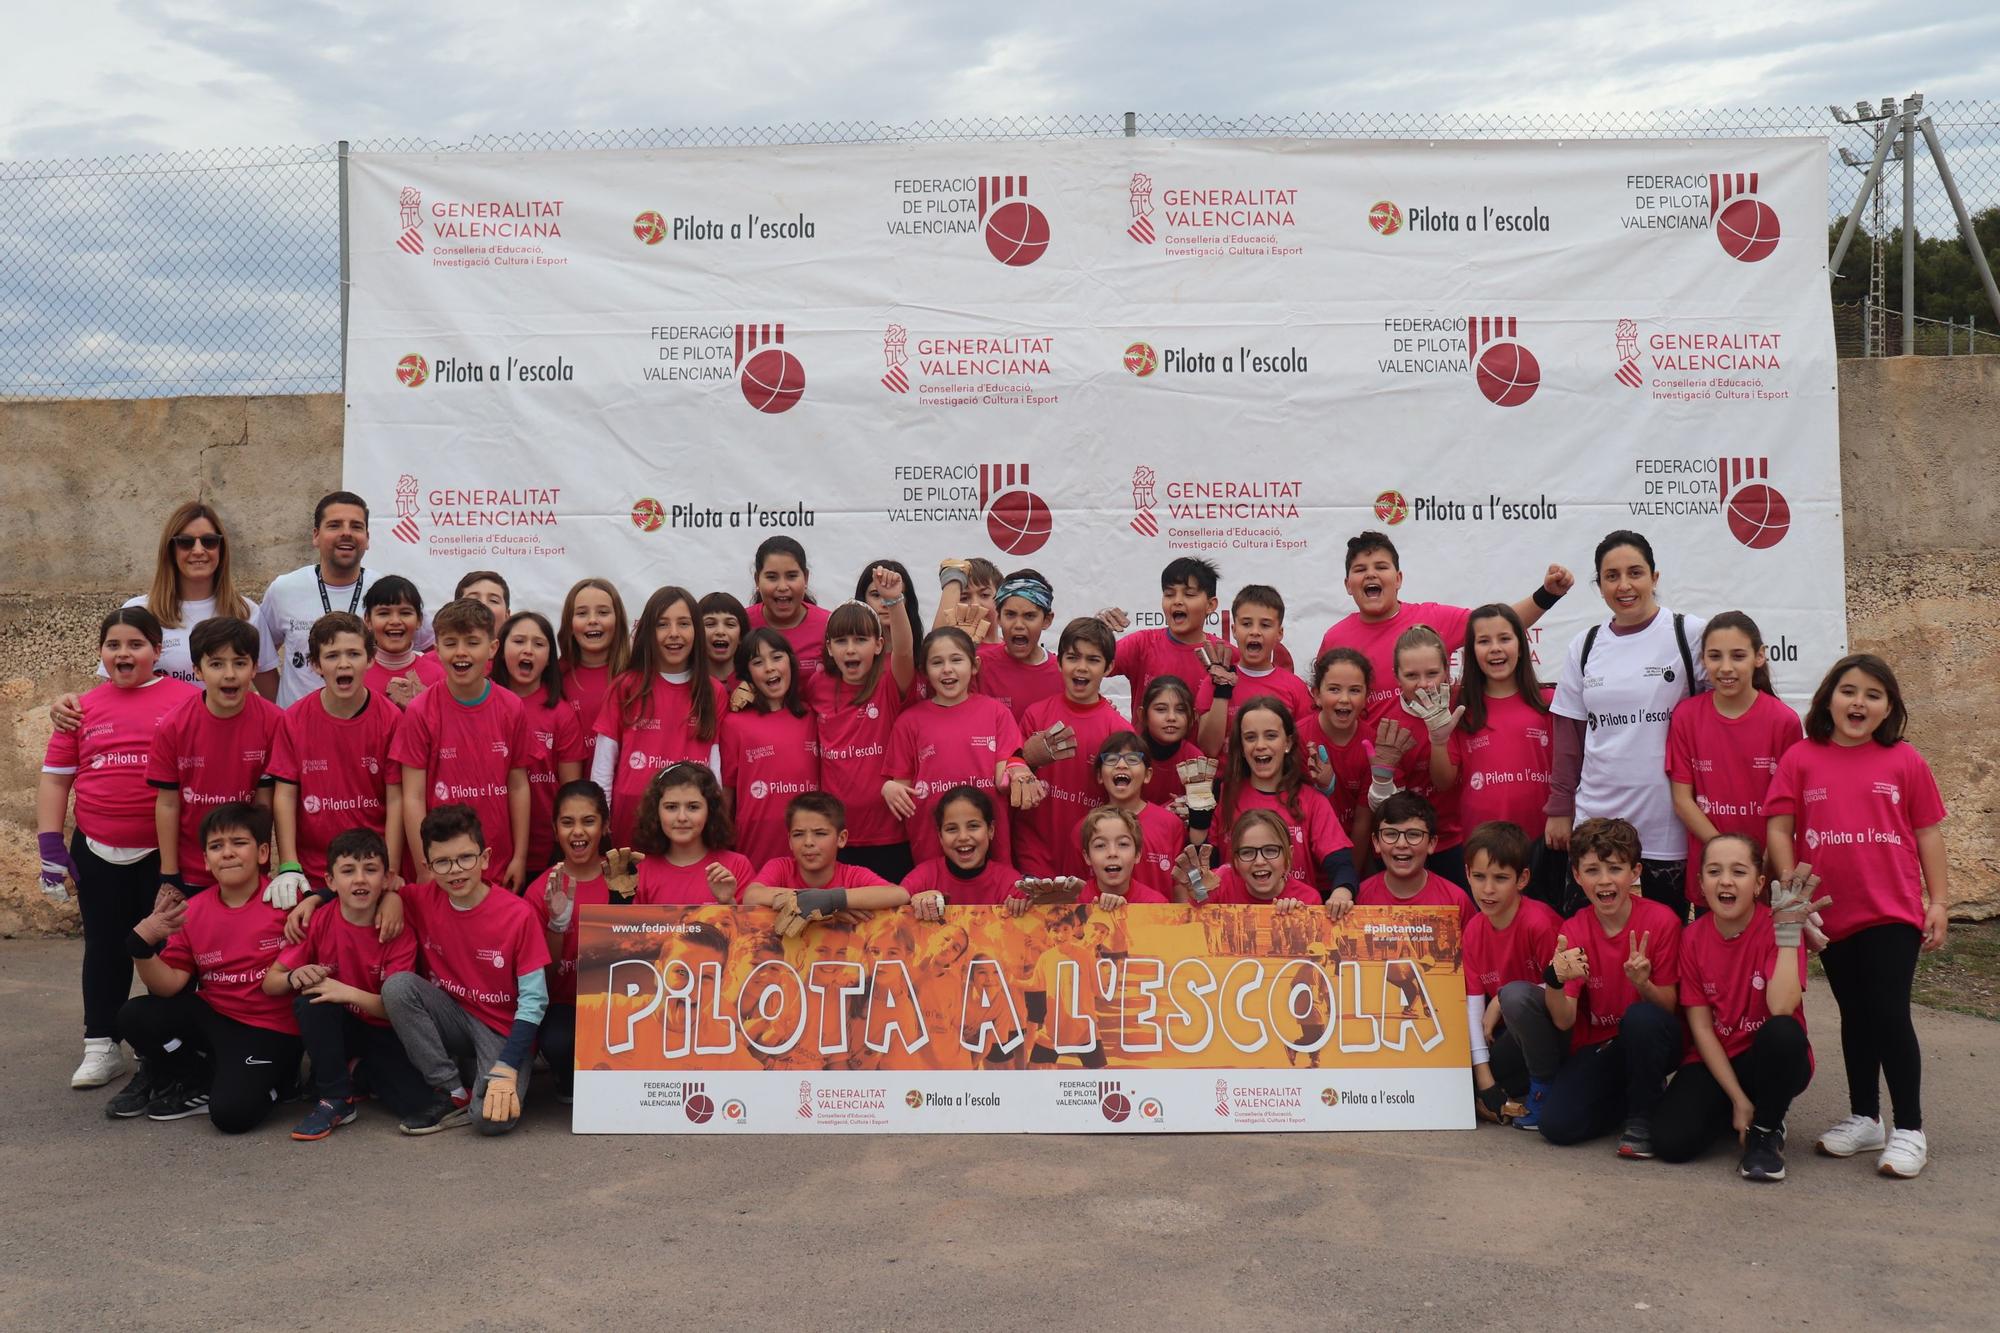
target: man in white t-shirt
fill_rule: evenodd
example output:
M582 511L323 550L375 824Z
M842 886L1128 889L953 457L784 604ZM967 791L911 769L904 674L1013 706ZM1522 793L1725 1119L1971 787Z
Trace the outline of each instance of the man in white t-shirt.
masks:
M369 546L369 511L365 499L351 492L337 491L322 497L315 509L312 541L318 561L276 577L266 590L256 617L261 636L279 654L275 670L261 670L256 680L259 691L285 708L319 688L322 682L310 664L307 640L311 626L322 616L334 610L361 615L362 601L372 577L362 563ZM432 641L428 626L422 626L416 637L416 646L423 649Z

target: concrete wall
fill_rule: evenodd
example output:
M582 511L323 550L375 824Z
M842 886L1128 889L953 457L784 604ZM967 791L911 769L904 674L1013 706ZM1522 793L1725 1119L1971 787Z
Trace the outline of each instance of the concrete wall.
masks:
M238 576L248 591L307 559L310 507L340 476L341 402L330 396L0 404L0 642L0 832L0 934L41 933L73 927L73 912L49 907L34 886L33 789L47 730L45 702L59 690L88 683L94 625L106 609L147 584L161 520L174 504L197 493L217 504L233 525ZM1841 441L1851 640L1858 649L1881 650L1900 671L1913 714L1912 738L1932 761L1947 797L1954 896L1970 915L2000 914L2000 772L1988 750L2000 719L2000 485L2000 357L1841 362Z

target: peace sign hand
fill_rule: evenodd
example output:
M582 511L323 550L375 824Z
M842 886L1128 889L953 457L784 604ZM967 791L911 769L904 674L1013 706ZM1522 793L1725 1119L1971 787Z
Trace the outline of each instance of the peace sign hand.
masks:
M1644 932L1632 932L1629 936L1630 950L1624 964L1625 975L1635 988L1642 987L1650 981L1653 966L1648 952L1650 941L1650 931Z

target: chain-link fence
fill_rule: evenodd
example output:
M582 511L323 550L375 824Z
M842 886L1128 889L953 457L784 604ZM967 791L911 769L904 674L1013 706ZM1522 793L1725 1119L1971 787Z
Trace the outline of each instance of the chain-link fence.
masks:
M0 396L103 397L322 392L340 389L337 144L126 157L0 163ZM929 121L898 125L852 122L601 132L536 132L447 143L407 138L353 143L354 151L466 152L1120 136L1395 139L1486 138L1579 139L1829 135L1829 226L1843 220L1862 179L1839 150L1868 160L1875 142L1867 126L1837 124L1824 106L1765 109L1528 115L1355 113L1241 117L1143 113ZM1943 189L1920 151L1915 189L1920 311L1930 319L1964 324L1985 310ZM1867 337L1867 309L1900 304L1901 177L1885 169L1881 208L1868 208L1833 299L1861 304L1865 313L1840 343L1844 356L1883 348ZM1935 102L1929 108L1969 211L1986 216L1981 239L2000 252L2000 101ZM1917 349L1931 351L1928 330Z

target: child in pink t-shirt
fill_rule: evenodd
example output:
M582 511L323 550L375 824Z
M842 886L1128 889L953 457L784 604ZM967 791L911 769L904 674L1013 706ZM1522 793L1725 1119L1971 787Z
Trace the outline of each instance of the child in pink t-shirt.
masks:
M881 799L890 739L914 673L914 649L907 617L892 615L886 620L868 603L852 600L834 609L828 617L821 669L805 679L806 696L816 720L820 754L819 788L840 799L848 812L850 840L844 854L851 863L866 866L885 879L896 882L912 866L909 841L903 825ZM905 586L886 570L879 577L886 590ZM887 591L877 594L885 602L896 594Z
M1074 829L1084 814L1103 800L1095 772L1096 757L1104 741L1115 733L1131 731L1129 721L1099 691L1118 644L1108 627L1095 618L1085 617L1070 621L1060 635L1057 652L1063 692L1030 705L1023 714L1024 756L1046 789L1044 798L1018 820L1013 860L1028 876L1054 876L1069 859L1064 852L1075 842Z
M1356 848L1367 845L1370 754L1364 724L1372 668L1365 656L1353 648L1337 647L1323 652L1314 664L1313 696L1314 710L1295 719L1308 774L1315 788L1329 800L1341 825Z
M613 816L608 841L612 847L629 847L642 793L657 772L675 762L717 763L715 745L725 701L701 646L696 598L684 588L668 585L651 594L636 621L627 669L615 679L593 724L598 739L592 752L590 777L609 794Z
M1763 805L1781 756L1802 739L1801 721L1794 710L1777 697L1768 671L1766 651L1757 625L1741 611L1728 611L1711 618L1703 628L1699 651L1711 688L1678 703L1670 720L1665 762L1675 811L1689 835L1687 891L1698 912L1705 910L1701 848L1717 835L1736 834L1751 837L1761 849L1767 833Z
M566 1104L573 1098L578 942L577 908L631 900L634 886L628 861L621 870L608 865L602 838L609 823L609 805L600 788L585 779L565 784L555 796L554 838L561 859L531 885L523 897L541 923L552 962L547 969L549 1006L537 1032L537 1044L555 1076L558 1102Z
M947 790L933 809L942 854L918 864L902 881L921 920L940 920L944 905L987 906L1003 903L1022 876L1018 868L992 858L994 806L990 795L975 787L963 785Z
M1941 824L1947 814L1931 770L1917 750L1902 739L1907 713L1893 670L1874 654L1854 654L1837 662L1818 686L1805 720L1806 741L1784 752L1765 801L1771 858L1780 877L1807 862L1821 877L1833 904L1824 912L1824 930L1830 942L1820 955L1840 1015L1851 1114L1819 1137L1818 1149L1836 1158L1877 1151L1881 1174L1914 1178L1928 1161L1921 1111L1921 1054L1910 1013L1910 994L1918 953L1943 947L1948 927L1947 862ZM1895 1122L1886 1134L1880 1116L1880 1084L1888 1084Z
M1316 707L1311 691L1293 671L1280 664L1278 656L1283 649L1285 602L1276 588L1255 583L1241 589L1231 603L1231 629L1236 649L1235 681L1226 712L1230 722L1249 700L1261 696L1275 697L1287 705L1297 721L1312 715Z
M1407 629L1396 641L1394 660L1400 696L1400 715L1386 715L1376 724L1374 757L1371 762L1370 804L1378 807L1391 791L1409 791L1423 797L1436 814L1436 844L1428 861L1429 869L1464 888L1463 830L1459 810L1461 784L1449 757L1450 737L1464 712L1452 708L1447 648L1438 634L1423 624Z
M524 611L510 616L499 631L499 668L491 674L522 700L529 746L525 765L530 796L526 872L531 877L538 875L556 860L555 803L557 788L582 778L589 751L573 701L567 695L567 684L557 660L554 630L540 613Z
M768 537L757 548L753 563L756 600L746 609L745 632L767 626L780 632L791 643L802 670L809 674L819 671L829 612L813 602L809 588L810 571L803 547L791 536Z
M1152 762L1143 795L1147 801L1167 807L1184 795L1185 787L1179 773L1179 763L1205 757L1202 749L1193 739L1195 726L1194 695L1188 683L1175 674L1154 676L1137 699L1134 719Z
M1468 925L1476 912L1466 891L1428 869L1426 862L1437 838L1437 815L1422 797L1412 792L1399 792L1384 802L1376 817L1373 834L1375 855L1384 869L1361 883L1354 900L1358 906L1444 906L1456 910L1461 927Z
M657 772L643 794L632 837L632 848L643 856L637 866L636 901L643 905L711 905L736 903L752 878L753 863L734 850L734 827L723 792L712 771L703 765L683 760Z
M887 884L867 868L840 863L837 856L846 841L845 811L838 799L816 791L792 798L786 812L790 854L767 861L738 895L744 907L776 907L780 931L795 934L800 925L845 912L864 912L907 906L912 898L902 886Z
M1161 627L1130 631L1119 642L1111 673L1129 680L1133 699L1144 698L1150 680L1165 673L1180 677L1194 691L1195 740L1204 753L1220 754L1227 726L1227 704L1234 686L1230 645L1206 632L1208 620L1219 606L1219 570L1212 562L1196 557L1179 557L1167 564L1161 573ZM1098 614L1114 631L1125 631L1131 620L1121 608L1110 608Z
M1226 905L1270 905L1282 913L1306 906L1319 906L1319 896L1306 884L1291 876L1292 842L1289 828L1278 814L1268 809L1253 809L1240 815L1228 833L1229 864L1218 871L1208 863L1211 848L1184 847L1177 858L1175 892L1177 900ZM1193 891L1197 878L1202 886L1199 898Z
M739 681L719 730L723 787L731 795L738 850L755 865L784 852L788 844L784 816L785 804L794 796L819 789L821 771L816 720L805 700L797 661L789 640L775 629L752 629L738 650L736 673Z
M1552 766L1554 732L1543 687L1535 674L1524 628L1512 607L1492 603L1471 612L1464 644L1465 671L1459 701L1463 714L1449 732L1447 746L1432 748L1430 763L1435 785L1455 793L1461 828L1470 829L1489 822L1505 822L1524 830L1541 827Z

